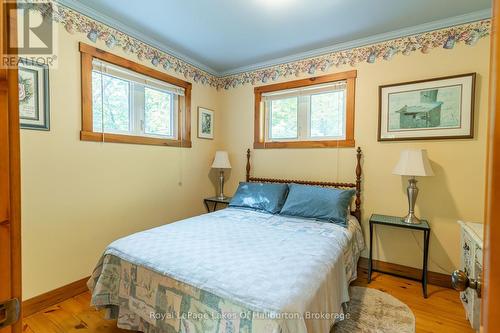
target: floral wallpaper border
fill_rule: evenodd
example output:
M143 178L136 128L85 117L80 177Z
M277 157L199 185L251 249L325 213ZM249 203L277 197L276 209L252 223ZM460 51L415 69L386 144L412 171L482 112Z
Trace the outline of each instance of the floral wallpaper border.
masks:
M165 70L172 70L183 75L187 79L219 89L228 89L247 84L255 85L277 80L281 78L306 74L314 75L318 72L326 72L333 66L338 67L344 65L355 66L361 62L374 63L380 60L388 61L397 55L409 55L416 52L428 53L435 48L453 49L458 42L471 46L475 45L479 39L489 36L491 28L491 20L484 20L395 39L376 44L330 53L323 55L261 69L223 77L218 77L206 72L167 53L159 50L124 33L95 20L87 16L59 4L53 3L53 7L49 5L42 7L39 4L30 8L40 11L44 15L51 13L54 20L63 25L68 32L72 34L76 32L85 34L88 40L95 43L99 40L104 41L107 47L111 49L119 47L129 54L135 54L139 60L148 60L156 67L161 67Z
M44 16L50 15L54 21L64 26L65 30L71 34L80 33L85 34L88 41L95 43L99 40L104 42L109 49L122 48L125 53L136 55L139 60L148 60L156 67L161 67L166 71L171 70L182 74L187 79L206 85L214 87L219 87L219 78L184 61L122 32L56 2L46 3L30 3L28 2L17 5L28 9L38 11Z
M471 23L395 39L376 44L330 53L324 55L278 65L263 69L219 78L218 87L227 89L245 84L267 83L284 77L297 76L305 73L311 75L326 71L333 66L349 65L353 67L360 63L365 62L372 64L379 60L391 60L394 56L402 54L406 56L416 52L428 53L435 48L453 49L458 42L471 46L475 45L479 39L486 37L490 34L491 20L483 20Z

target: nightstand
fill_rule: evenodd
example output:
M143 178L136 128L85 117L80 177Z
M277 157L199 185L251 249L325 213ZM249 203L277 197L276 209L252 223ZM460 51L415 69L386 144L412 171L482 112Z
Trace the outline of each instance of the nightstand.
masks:
M204 203L208 212L215 212L218 204L228 205L232 198L233 197L226 197L223 199L221 199L215 196L215 197L204 198ZM212 208L211 210L209 203L213 203Z
M370 238L369 264L368 271L368 283L370 283L372 271L377 271L383 273L406 278L422 282L422 286L424 298L427 298L427 283L428 263L429 241L431 228L426 220L421 220L422 224L412 224L404 223L401 217L373 214L369 220ZM377 224L392 227L403 228L412 231L414 230L423 232L424 239L423 258L422 276L420 280L413 277L406 276L390 272L382 271L378 269L373 269L372 262L373 238L373 227Z
M458 221L461 227L461 262L460 271L456 271L453 275L456 273L461 273L465 275L466 279L462 280L452 280L452 285L455 289L460 291L460 298L465 309L466 315L474 329L479 332L480 328L480 305L481 301L480 296L480 291L481 287L475 289L471 289L472 286L467 287L468 284L464 283L462 287L461 282L468 279L467 282L476 281L481 281L481 277L483 270L483 241L484 227L482 223L475 223Z

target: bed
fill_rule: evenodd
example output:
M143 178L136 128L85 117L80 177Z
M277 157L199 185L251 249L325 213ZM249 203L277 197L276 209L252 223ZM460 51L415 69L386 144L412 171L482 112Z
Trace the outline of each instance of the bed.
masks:
M117 327L149 333L305 333L328 332L334 323L345 316L345 304L349 301L348 286L357 276L357 262L364 245L360 224L361 151L357 149L356 181L352 183L335 183L255 178L250 175L250 151L247 152L247 182L294 183L332 187L356 189L354 208L348 216L347 226L296 217L285 216L238 208L230 208L172 223L125 237L110 244L99 261L88 283L92 296L92 305L106 309L106 318L117 319Z

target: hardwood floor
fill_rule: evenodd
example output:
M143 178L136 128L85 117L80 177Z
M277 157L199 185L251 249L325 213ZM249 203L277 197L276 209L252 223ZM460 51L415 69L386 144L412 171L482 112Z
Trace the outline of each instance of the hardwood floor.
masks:
M131 333L129 331L118 329L115 321L109 321L104 319L103 311L99 311L89 306L91 297L89 291L82 294L57 304L24 319L23 326L23 332L32 333L71 333L75 332L84 333L105 333L124 332Z
M429 299L423 299L420 283L379 273L374 273L371 285L367 285L366 270L360 270L358 279L352 285L364 286L377 289L388 293L399 299L411 308L416 318L416 333L434 333L438 332L455 333L474 333L465 318L465 313L458 297L458 293L453 290L432 285L428 285ZM28 317L23 321L24 332L31 333L98 333L131 332L116 328L115 321L108 321L103 318L103 313L90 307L90 294L87 292L67 300Z

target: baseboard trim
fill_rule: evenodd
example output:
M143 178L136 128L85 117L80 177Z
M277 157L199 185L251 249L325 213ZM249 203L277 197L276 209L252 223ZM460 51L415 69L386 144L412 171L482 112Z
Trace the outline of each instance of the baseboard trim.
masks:
M22 303L23 313L23 317L26 317L43 310L51 306L68 299L88 291L87 282L91 277L86 277L84 278L48 292L24 301Z
M373 260L373 268L379 270L386 272L410 277L414 279L420 279L422 275L422 271L423 270L407 266L396 264L386 262L377 260ZM431 284L447 288L452 288L451 283L451 279L450 275L436 272L428 271L428 283ZM358 263L358 269L368 270L368 258L361 257Z

